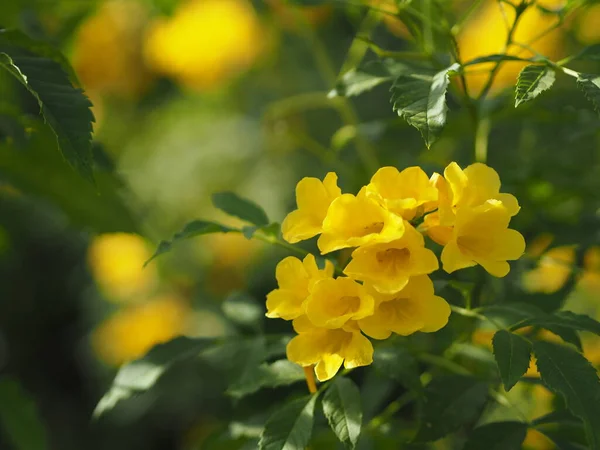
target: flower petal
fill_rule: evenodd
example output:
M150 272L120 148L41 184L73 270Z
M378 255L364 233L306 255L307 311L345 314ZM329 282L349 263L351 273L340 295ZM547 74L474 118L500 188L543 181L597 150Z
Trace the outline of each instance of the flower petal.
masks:
M344 360L342 356L338 354L325 354L322 358L317 364L315 368L315 372L318 380L322 382L330 379L334 377L341 367Z
M424 325L420 331L425 332L434 332L444 327L448 322L451 311L449 304L442 298L438 296L432 296L423 299L421 303L423 321Z
M453 273L454 271L474 266L477 264L472 260L468 257L462 254L458 246L455 241L450 241L444 248L441 254L441 259L443 266L443 270L449 273Z
M347 369L351 369L357 367L369 365L373 362L373 347L371 343L368 339L358 332L352 334L352 338L344 350L344 367Z

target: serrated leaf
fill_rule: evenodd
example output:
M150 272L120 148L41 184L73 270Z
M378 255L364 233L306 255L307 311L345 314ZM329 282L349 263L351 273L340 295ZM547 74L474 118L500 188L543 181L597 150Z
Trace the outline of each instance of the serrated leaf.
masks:
M585 96L593 105L595 110L600 114L600 76L598 75L590 74L578 73L577 83L578 87L582 90Z
M376 370L400 383L406 388L419 394L423 394L423 387L420 380L420 373L416 359L406 348L397 346L379 347L373 356L373 366Z
M481 309L481 314L501 323L506 326L509 326L520 322L524 320L546 315L546 313L533 305L526 303L513 302L487 306Z
M310 440L312 433L315 406L317 395L300 398L287 403L280 409L276 411L267 421L259 442L259 450L305 450Z
M549 342L539 342L533 343L533 350L537 360L536 364L541 376L542 383L553 392L562 396L568 409L583 421L588 444L592 450L600 450L600 382L596 370L581 354L569 347Z
M540 94L552 86L556 77L555 71L550 67L543 65L528 65L522 69L518 76L515 93L515 107L517 107L521 104L534 99Z
M247 199L243 198L232 192L213 193L212 200L214 206L228 214L239 218L244 221L260 227L268 225L269 221L267 216L263 209L253 202Z
M391 81L402 73L412 69L404 63L387 58L385 59L371 61L358 68L346 72L336 84L336 88L328 94L329 97L338 96L353 97L369 91L382 84Z
M471 432L463 450L520 450L527 433L528 424L521 422L508 421L504 422L499 422L489 423L476 428Z
M458 70L460 66L455 64L437 73L428 72L408 74L402 74L396 78L391 88L393 109L411 125L419 130L427 146L430 147L440 135L445 125L447 112L446 99L446 94L449 83L449 73Z
M91 142L92 124L95 120L90 108L92 105L81 89L74 87L64 67L68 65L63 57L62 63L48 56L52 53L43 43L33 41L18 31L0 30L0 66L17 79L32 95L39 105L41 114L56 136L59 148L68 163L87 179L92 180L92 151Z
M504 330L500 330L494 336L492 342L495 357L504 386L507 392L513 387L527 371L530 363L531 349L531 345L527 340L522 337Z
M0 428L5 432L1 434L6 436L13 445L15 450L44 450L48 449L47 442L46 430L40 418L36 405L32 399L22 388L17 380L7 377L0 378Z
M357 386L349 379L342 377L337 377L328 388L323 397L322 401L324 414L327 419L330 426L340 441L350 448L354 449L358 441L360 435L362 424L362 413L360 392Z
M464 63L463 66L467 66L479 64L496 62L509 61L534 61L530 58L523 58L512 55L504 54L491 54L487 55L473 59Z
M214 343L214 339L202 338L194 338L178 337L168 342L156 345L143 357L125 365L120 368L110 388L100 400L94 411L94 417L98 417L112 409L121 401L126 399L137 393L146 391L152 388L163 375L175 362L194 357Z
M161 241L158 246L155 252L148 261L145 262L144 267L146 265L159 256L170 251L174 245L180 241L203 235L215 233L240 232L240 230L214 222L201 220L196 220L186 224L182 231L176 233L170 241Z
M433 379L425 388L425 399L420 416L420 426L414 441L433 441L443 437L465 425L476 421L485 405L488 393L488 384L472 377L460 375L444 375Z

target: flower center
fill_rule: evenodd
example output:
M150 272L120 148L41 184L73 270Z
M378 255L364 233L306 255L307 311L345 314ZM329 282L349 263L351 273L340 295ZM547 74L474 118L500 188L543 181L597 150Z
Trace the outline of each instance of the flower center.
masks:
M409 263L411 254L409 249L405 248L398 249L396 248L391 248L383 251L377 252L376 256L378 263L392 263L401 267L405 267Z
M338 310L338 314L341 315L351 314L355 313L359 310L360 306L360 298L355 296L344 296L339 299Z
M376 234L381 232L384 226L384 222L375 222L363 227L359 232L359 236L365 236L371 234Z
M477 236L471 236L468 235L464 236L459 236L457 239L457 244L460 249L464 254L472 256L483 255L490 254L493 250L493 240L488 238Z

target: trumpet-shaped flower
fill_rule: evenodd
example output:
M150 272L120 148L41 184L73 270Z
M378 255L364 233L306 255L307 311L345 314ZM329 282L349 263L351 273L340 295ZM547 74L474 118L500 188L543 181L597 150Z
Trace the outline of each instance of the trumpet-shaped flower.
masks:
M285 240L291 243L295 243L313 237L322 232L323 222L327 214L328 209L333 200L341 195L341 191L337 184L337 175L331 171L325 177L323 181L316 178L308 177L303 178L296 186L296 200L298 209L290 213L284 220L282 224L282 233Z
M270 318L281 318L287 320L292 320L304 314L304 302L310 294L311 289L316 282L322 279L331 278L334 271L333 263L327 260L324 269L318 269L314 255L308 254L302 262L298 258L292 257L287 257L279 262L276 269L276 277L279 288L272 291L267 295L267 300L266 304L267 310L266 316Z
M407 220L413 220L420 210L424 212L428 210L426 206L433 209L438 198L438 190L431 183L425 172L419 167L409 167L400 172L394 167L382 167L375 173L366 189L367 195L378 200L384 207Z
M345 277L331 278L321 280L315 284L306 302L305 307L307 317L315 326L334 329L343 327L349 320L357 320L373 314L374 308L374 298L369 295L364 287L353 280Z
M355 323L350 323L342 329L315 328L304 316L294 321L294 328L299 334L290 341L287 346L287 358L291 361L305 367L315 365L315 372L318 379L324 381L331 379L338 371L342 365L348 369L371 364L373 360L373 347L370 341L362 335Z
M366 195L366 190L363 188L358 195L344 194L333 201L330 206L323 224L323 232L318 241L318 245L322 255L342 248L355 247L372 243L383 242L389 242L401 238L404 232L404 222L402 218L388 211L375 201Z
M444 270L449 273L479 264L489 273L498 277L504 277L511 270L507 260L515 260L521 257L525 249L525 242L523 236L518 232L508 228L511 213L501 200L488 200L483 204L473 208L465 207L457 210L455 224L451 239L444 248L441 255Z
M520 209L517 199L512 195L499 192L501 186L500 179L497 173L493 168L481 163L476 163L469 166L463 171L454 161L445 168L444 176L451 189L451 193L448 197L454 210L464 206L475 207L481 205L491 198L502 202L511 217L517 214ZM441 216L443 223L445 218Z
M376 339L386 339L393 333L405 336L419 331L426 332L433 332L437 331L446 325L451 311L447 302L442 298L434 295L434 289L432 281L426 275L411 278L406 287L397 293L389 294L381 294L372 290L375 300L375 311L373 315L362 319L358 323L362 331L369 336Z
M406 222L404 236L398 240L383 244L377 244L360 247L352 253L352 259L343 272L354 279L368 282L376 290L381 293L394 293L404 288L412 276L428 274L438 269L438 259L431 250L425 248L423 235Z

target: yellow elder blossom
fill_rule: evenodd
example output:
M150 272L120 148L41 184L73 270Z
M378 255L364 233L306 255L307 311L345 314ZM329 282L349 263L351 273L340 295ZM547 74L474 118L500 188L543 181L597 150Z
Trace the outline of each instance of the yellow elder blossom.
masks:
M364 187L357 196L350 194L343 194L332 202L323 223L323 231L318 241L318 246L322 254L349 247L356 247L372 243L389 242L401 238L404 232L404 222L402 218L389 211L367 196Z
M265 41L258 18L249 0L189 0L183 2L172 17L158 20L152 27L147 38L145 53L148 63L159 72L175 78L188 87L200 90L209 89L250 66L262 51Z
M366 188L366 195L377 200L388 210L402 217L406 220L412 220L416 216L419 209L426 213L425 204L430 205L438 200L438 191L435 186L431 184L429 178L423 170L419 167L410 167L400 171L394 167L384 167L379 169L371 179L370 183Z
M304 367L316 365L315 372L319 381L325 381L332 378L343 364L346 369L350 369L371 364L373 360L373 347L370 341L362 335L355 322L348 323L346 327L337 329L320 328L314 327L305 316L294 321L294 329L299 334L288 343L286 351L288 359Z
M428 274L438 269L439 265L437 258L433 252L426 248L423 236L410 223L405 223L405 233L399 240L384 244L377 244L360 247L352 253L352 259L344 270L345 274L355 279L367 282L377 291L383 293L392 293L397 292L405 287L411 277Z
M434 295L434 285L427 275L412 277L406 287L399 292L392 294L380 294L373 290L372 292L375 298L376 305L374 314L358 322L362 331L369 336L376 339L386 339L393 333L405 336L419 331L426 332L433 332L437 331L446 325L451 311L447 302L442 298Z
M374 310L374 300L364 286L349 278L341 277L335 279L329 278L318 281L314 286L306 302L305 308L307 317L311 323L318 327L334 329L343 327L348 321L362 319L373 314Z
M523 236L518 232L508 228L511 214L500 200L489 200L482 205L472 208L465 207L457 210L452 237L442 251L441 258L444 270L450 273L454 271L479 264L489 273L498 277L505 277L511 268L506 261L519 259L523 255L525 248L525 242Z
M538 266L534 269L523 274L522 284L525 290L531 292L541 292L549 294L557 291L565 284L569 277L572 269L571 268L575 261L575 248L571 246L561 246L549 250L540 258Z
M285 240L292 243L311 238L322 232L323 221L327 214L328 209L333 200L341 195L341 191L337 184L337 175L332 172L327 174L322 182L318 178L307 177L303 178L296 186L296 200L298 209L290 213L284 220L282 224L282 234Z
M304 314L304 303L316 282L322 279L333 277L334 268L331 262L327 261L324 269L318 269L314 255L308 254L302 262L298 258L292 257L288 257L279 262L276 269L276 277L279 288L274 290L267 295L267 300L266 304L267 310L266 316L270 318L281 318L287 320L292 320Z

